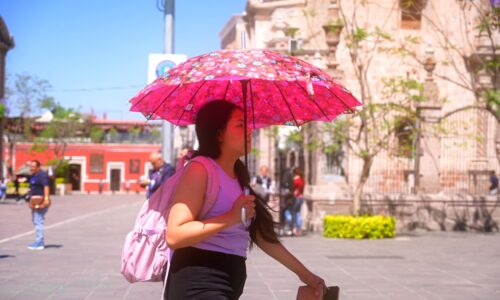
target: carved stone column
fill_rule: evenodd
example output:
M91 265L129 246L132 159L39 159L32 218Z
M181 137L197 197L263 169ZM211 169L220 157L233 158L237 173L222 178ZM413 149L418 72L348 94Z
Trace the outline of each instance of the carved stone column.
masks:
M414 192L436 193L441 190L440 185L440 171L438 162L441 154L441 140L432 133L432 123L438 122L441 114L442 103L439 100L439 88L433 77L433 72L436 66L436 62L433 49L427 49L425 54L423 67L427 72L427 76L424 83L423 95L425 100L416 104L416 108L421 118L417 122L416 153L414 163Z
M340 41L340 34L344 26L339 23L337 24L327 24L322 26L325 33L326 43L328 47L327 66L330 72L337 70L338 64L336 57L336 53L337 47Z

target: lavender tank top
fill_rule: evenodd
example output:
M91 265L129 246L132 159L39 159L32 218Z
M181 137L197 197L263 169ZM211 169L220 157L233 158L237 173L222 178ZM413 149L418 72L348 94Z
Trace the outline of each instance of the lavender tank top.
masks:
M237 224L218 232L205 240L192 246L193 247L201 249L246 257L249 245L250 238L249 233L242 224ZM214 160L210 159L210 160L214 165L216 174L219 176L220 188L215 204L212 208L202 220L213 218L227 212L232 208L233 204L243 192L237 180L230 177Z

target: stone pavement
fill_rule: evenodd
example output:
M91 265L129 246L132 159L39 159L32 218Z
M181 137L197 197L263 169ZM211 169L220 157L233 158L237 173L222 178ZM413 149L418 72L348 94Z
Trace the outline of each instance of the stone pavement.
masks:
M0 299L160 299L161 285L156 283L128 284L119 273L121 246L126 233L130 228L144 196L118 195L114 196L83 195L79 196L54 197L52 206L47 215L46 249L42 251L30 251L25 248L34 238L29 209L25 205L15 205L11 199L0 204ZM340 285L342 299L500 299L500 234L452 233L420 233L400 234L396 239L364 241L325 239L318 235L311 235L298 238L283 238L284 244L308 266L332 285ZM293 274L255 248L250 254L247 265L248 278L242 300L293 299L300 282Z

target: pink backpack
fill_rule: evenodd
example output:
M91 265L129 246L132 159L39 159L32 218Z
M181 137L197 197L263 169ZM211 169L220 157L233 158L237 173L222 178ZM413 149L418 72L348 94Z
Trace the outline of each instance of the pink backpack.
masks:
M140 282L147 282L162 281L162 274L168 274L167 260L168 262L173 255L173 251L167 246L165 234L168 216L171 206L172 196L176 188L185 169L184 165L184 161L180 160L176 173L162 184L143 205L137 216L133 230L127 234L122 251L122 259L121 272L129 283ZM199 156L190 160L189 164L194 161L203 164L207 170L208 176L207 188L204 203L198 218L204 217L214 205L219 191L219 180L214 168L213 162L205 157Z

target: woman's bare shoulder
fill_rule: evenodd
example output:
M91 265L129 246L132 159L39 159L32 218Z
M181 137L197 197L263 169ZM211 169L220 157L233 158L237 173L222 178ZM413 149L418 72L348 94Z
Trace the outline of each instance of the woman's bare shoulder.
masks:
M186 165L182 175L181 180L180 178L181 183L186 180L199 183L202 182L206 182L208 174L206 169L204 165L201 163L196 161L192 161Z

